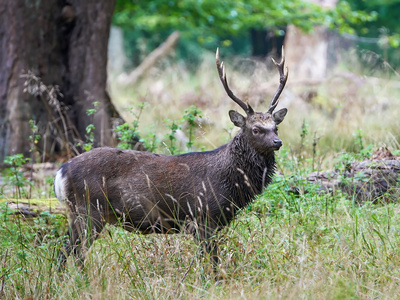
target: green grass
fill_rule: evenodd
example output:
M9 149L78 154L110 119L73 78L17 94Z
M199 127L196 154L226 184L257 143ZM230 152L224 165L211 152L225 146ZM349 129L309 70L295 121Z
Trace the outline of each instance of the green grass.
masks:
M400 291L400 207L396 200L399 188L395 186L391 201L357 204L353 196L337 192L331 195L322 193L303 179L311 171L343 166L348 161L368 157L370 149L385 144L392 150L398 149L400 121L398 80L387 81L370 76L359 76L365 82L358 87L338 76L315 88L318 96L307 102L303 97L304 88L291 87L289 76L287 91L283 93L282 106L288 104L289 114L280 127L280 136L286 145L277 153L279 174L260 197L240 213L230 225L219 234L220 256L219 277L215 278L206 257L202 256L190 235L143 235L126 232L116 227L107 227L87 253L84 269L80 269L70 257L65 272L59 274L55 262L61 239L67 227L66 216L42 212L38 218L28 219L12 213L5 204L10 198L0 194L0 298L13 299L262 299L397 299ZM199 124L193 149L212 149L228 141L233 133L226 111L239 108L225 96L214 69L209 68L215 64L210 55L199 69L197 74L191 75L181 66L172 65L166 70L156 70L134 87L121 89L116 82L111 82L111 91L119 109L143 101L147 102L139 121L140 134L144 139L154 133L160 141L169 132L164 120L181 120L184 110L194 104L203 110L205 122ZM228 67L228 74L232 89L259 110L266 110L268 104L265 100L277 87L273 84L262 93L256 88L269 81L277 83L277 75L260 68L253 75L232 70ZM33 195L49 195L52 189L48 181L46 186L34 186ZM29 199L30 202L54 206L55 199L41 199ZM299 196L289 193L291 186L297 186L300 191ZM161 143L155 151L169 153ZM130 121L135 120L128 112L124 115ZM314 137L319 139L313 153Z
M11 214L2 203L1 208L0 238L1 244L0 263L2 270L0 283L4 285L3 294L6 299L23 298L82 299L90 298L111 299L139 298L146 299L191 299L195 298L248 299L260 298L269 299L344 299L396 298L400 291L400 208L397 203L357 205L350 196L338 193L331 195L320 193L307 186L311 192L294 197L286 192L283 178L279 175L269 189L250 206L239 214L232 224L221 232L219 238L221 263L219 269L221 278L216 279L206 258L200 255L196 245L189 235L143 235L129 233L115 227L107 227L88 252L84 269L79 269L70 257L65 273L58 274L55 260L60 238L66 226L66 218L43 213L39 218L27 220Z

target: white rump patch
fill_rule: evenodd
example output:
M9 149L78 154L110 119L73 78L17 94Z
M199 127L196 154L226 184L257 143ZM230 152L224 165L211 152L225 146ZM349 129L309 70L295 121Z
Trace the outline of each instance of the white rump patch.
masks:
M61 202L63 202L67 200L66 195L66 182L67 178L62 176L62 171L63 170L59 169L56 174L54 184L55 188L55 192L57 199Z

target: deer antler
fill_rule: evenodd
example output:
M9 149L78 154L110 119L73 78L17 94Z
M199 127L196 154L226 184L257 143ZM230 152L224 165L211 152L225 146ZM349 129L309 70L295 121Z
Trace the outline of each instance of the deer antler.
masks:
M254 113L254 111L249 104L244 103L242 100L235 96L231 90L230 89L227 82L225 68L223 62L220 63L219 58L219 48L217 48L216 53L216 63L219 76L225 90L229 97L241 107L248 115Z
M288 77L288 70L286 67L286 75L284 69L285 57L284 53L284 49L282 46L282 57L280 62L278 64L272 57L272 60L276 67L278 68L280 76L280 84L278 89L274 95L272 99L267 112L271 114L274 110L278 104L280 95L284 88Z

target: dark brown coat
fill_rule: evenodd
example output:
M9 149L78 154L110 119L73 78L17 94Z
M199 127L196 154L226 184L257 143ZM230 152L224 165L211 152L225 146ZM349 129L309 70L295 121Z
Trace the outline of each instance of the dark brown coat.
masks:
M145 152L104 147L91 150L76 157L63 165L57 173L55 180L55 190L57 198L69 207L70 214L69 219L70 223L69 240L60 256L62 264L73 248L76 255L81 256L81 246L97 237L106 223L119 224L129 231L136 230L146 233L167 233L188 232L194 234L197 240L205 244L205 251L216 257L216 247L210 239L215 233L230 222L238 211L244 207L270 183L275 170L275 159L274 152L281 147L282 142L277 135L277 126L285 117L287 110L282 109L274 113L280 92L275 96L267 113L254 112L252 108L234 96L227 85L224 71L217 58L217 64L221 79L230 97L246 110L246 117L235 111L229 111L231 121L241 129L230 142L212 151L187 153L180 155L161 155ZM286 82L282 61L278 66L281 74L280 91Z

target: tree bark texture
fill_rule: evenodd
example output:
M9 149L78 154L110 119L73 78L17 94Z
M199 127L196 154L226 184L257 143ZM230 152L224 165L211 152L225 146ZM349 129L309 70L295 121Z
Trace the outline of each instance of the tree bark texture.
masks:
M42 137L40 144L41 150L48 154L65 153L66 141L74 144L73 137L85 140L86 126L92 123L95 127L95 145L113 145L111 130L112 117L119 117L106 91L107 45L115 0L98 1L94 0L56 0L31 0L13 0L11 1L0 1L0 162L8 155L19 153L27 154L30 148L29 137L32 133L28 122L33 119L39 127L39 133ZM27 79L20 76L29 71L33 72L47 87L58 86L62 95L57 97L61 105L65 117L60 117L56 110L57 105L50 105L46 96L24 92L24 83ZM87 109L93 108L93 101L99 101L98 112L91 117L86 114ZM64 137L60 138L62 132Z

